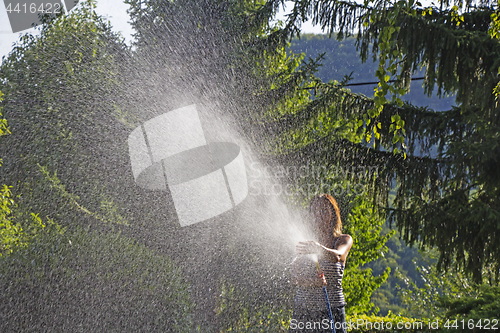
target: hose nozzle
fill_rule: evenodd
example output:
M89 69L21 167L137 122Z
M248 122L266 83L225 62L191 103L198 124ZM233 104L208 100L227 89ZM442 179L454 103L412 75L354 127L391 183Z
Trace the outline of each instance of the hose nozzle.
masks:
M322 279L323 283L324 286L328 285L327 284L324 274L320 266L318 261L315 261L315 263L317 271L318 276Z
M321 268L318 261L315 261L316 268L318 272L322 272Z

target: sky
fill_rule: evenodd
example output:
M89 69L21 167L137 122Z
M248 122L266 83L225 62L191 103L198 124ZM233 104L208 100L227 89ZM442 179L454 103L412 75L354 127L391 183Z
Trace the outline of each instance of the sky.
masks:
M123 0L98 0L97 3L96 13L108 19L113 27L113 30L121 32L127 43L129 43L132 39L131 35L133 31L129 23L129 17L126 11L128 7ZM12 33L6 9L4 5L0 2L0 59L9 53L12 48L14 43L18 40L20 36L27 33L36 34L37 30L33 28L17 33ZM302 25L302 33L321 33L321 29L319 27L315 27L309 22L307 22ZM286 11L282 10L277 17L279 19L284 20ZM288 9L292 8L289 4Z

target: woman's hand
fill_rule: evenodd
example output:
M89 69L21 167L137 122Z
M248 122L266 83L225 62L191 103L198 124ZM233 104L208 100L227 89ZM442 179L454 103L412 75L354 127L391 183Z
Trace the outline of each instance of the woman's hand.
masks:
M328 285L325 277L323 271L319 270L321 271L317 271L317 280L318 282L314 285L320 287Z
M314 268L314 264L311 258L301 255L300 255L294 259L291 265L291 283L298 286L303 287L320 287L325 286L327 282L322 270L321 267Z
M296 247L297 252L300 254L316 254L320 255L321 254L323 250L323 246L317 242L313 241L306 241L304 242L299 242L299 243Z

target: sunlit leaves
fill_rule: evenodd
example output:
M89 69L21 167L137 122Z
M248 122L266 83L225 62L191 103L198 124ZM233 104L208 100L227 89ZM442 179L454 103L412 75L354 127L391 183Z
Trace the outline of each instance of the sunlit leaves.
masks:
M26 246L43 232L47 225L52 227L54 223L51 219L47 219L47 222L43 222L39 215L31 212L31 213L19 210L12 196L11 190L12 186L3 185L0 190L0 257L10 254L14 251Z
M500 16L497 7L497 11L491 14L491 21L490 26L488 32L491 38L495 39L499 41L500 41ZM500 82L499 80L493 91L493 95L494 94L497 100L500 95ZM500 76L500 68L499 66L497 76Z
M387 12L384 17L379 16L382 15L376 11L372 11L371 23L380 20L386 21L386 25L382 27L378 39L378 54L379 66L375 74L379 82L377 86L374 90L374 106L368 113L371 118L378 118L386 104L390 102L386 96L391 95L390 103L394 104L398 106L402 106L403 102L400 96L405 94L406 90L403 85L404 77L401 71L400 65L403 55L400 51L396 43L397 37L394 37L400 32L400 27L396 25L396 21L400 15L400 11L408 10L406 2L399 2L394 4L392 10ZM404 133L401 131L391 131L393 134L393 146L404 141ZM377 132L377 127L372 127L373 134L378 141L381 135ZM394 154L399 153L402 146L398 145L393 148ZM371 138L371 134L367 133L366 140L368 143Z
M2 117L2 107L0 107L0 136L2 136L10 133L10 132L7 125L7 120ZM3 98L4 95L1 90L0 93L0 105L1 105Z
M451 21L455 23L457 27L464 23L464 16L460 14L459 15L459 10L458 6L454 5L451 9L450 13L451 17Z

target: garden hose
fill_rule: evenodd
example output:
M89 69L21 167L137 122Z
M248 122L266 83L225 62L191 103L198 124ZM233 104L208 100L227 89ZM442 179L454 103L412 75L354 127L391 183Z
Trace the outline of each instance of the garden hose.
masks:
M335 330L335 324L334 322L330 304L328 295L325 284L322 288L324 293L327 310L329 317L330 321L331 331L332 333L336 333ZM316 267L318 273L322 272L321 268L318 261L315 261Z

